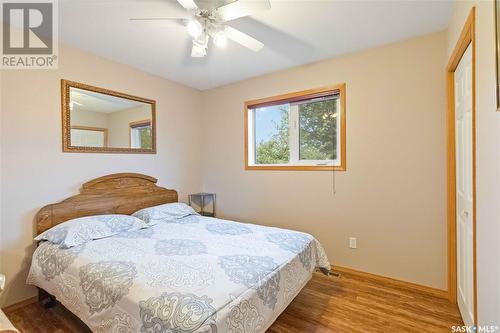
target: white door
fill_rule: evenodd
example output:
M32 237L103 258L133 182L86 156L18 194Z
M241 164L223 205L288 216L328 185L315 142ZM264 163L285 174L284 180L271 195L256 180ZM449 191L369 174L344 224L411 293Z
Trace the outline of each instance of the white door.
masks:
M472 134L472 60L471 45L469 45L460 62L455 72L454 86L455 90L456 167L456 205L457 281L457 291L458 305L465 325L474 325L473 260L473 191Z
M104 137L105 135L103 131L94 130L78 129L73 128L71 131L71 146L94 147L104 147Z

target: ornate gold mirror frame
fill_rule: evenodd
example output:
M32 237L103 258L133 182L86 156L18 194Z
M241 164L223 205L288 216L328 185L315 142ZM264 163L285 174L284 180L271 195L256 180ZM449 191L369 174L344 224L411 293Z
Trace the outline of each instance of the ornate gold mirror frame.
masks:
M156 101L110 90L89 85L62 79L61 82L61 95L62 117L62 134L63 152L97 153L129 153L156 154ZM103 147L75 146L71 144L71 127L70 92L71 88L75 88L126 99L151 105L151 127L152 137L151 148L134 148L112 147L107 146Z

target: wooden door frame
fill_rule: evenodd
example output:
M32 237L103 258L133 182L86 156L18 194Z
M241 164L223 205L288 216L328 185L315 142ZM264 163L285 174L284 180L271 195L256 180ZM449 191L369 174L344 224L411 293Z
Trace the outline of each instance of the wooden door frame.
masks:
M456 250L457 246L456 241L456 167L455 144L455 105L454 82L455 71L461 59L470 44L472 47L472 187L473 201L472 205L473 241L473 273L474 321L477 325L477 278L476 255L476 63L475 16L475 7L472 7L448 63L446 70L447 92L448 92L447 131L447 204L448 240L448 290L450 302L457 303L457 261Z

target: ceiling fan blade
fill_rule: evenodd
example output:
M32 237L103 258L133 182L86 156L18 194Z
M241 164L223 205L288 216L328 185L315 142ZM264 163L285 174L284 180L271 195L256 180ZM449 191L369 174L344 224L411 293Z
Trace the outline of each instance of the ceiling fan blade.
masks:
M198 7L194 1L195 0L177 0L179 4L183 6L186 9L190 10L197 9Z
M255 52L259 51L263 48L264 44L256 39L236 29L229 26L226 26L224 32L228 38L250 49Z
M182 18L177 18L155 17L150 17L148 18L130 18L130 22L149 24L155 24L176 25L180 25L184 26L186 24L187 20Z
M269 0L239 0L218 8L216 11L222 21L228 21L243 17L252 15L260 11L267 10L271 8Z

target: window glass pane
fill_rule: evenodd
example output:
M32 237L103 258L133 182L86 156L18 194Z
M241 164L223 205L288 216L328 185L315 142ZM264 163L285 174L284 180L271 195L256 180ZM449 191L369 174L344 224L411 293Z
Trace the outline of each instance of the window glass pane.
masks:
M144 127L140 128L141 138L141 148L146 149L151 149L152 147L152 131L151 126L146 126L148 127Z
M285 164L289 162L289 104L278 105L260 108L255 109L254 113L255 117L255 164Z
M337 157L337 116L338 112L337 107L337 98L333 99L303 103L299 104L299 160L335 160Z

